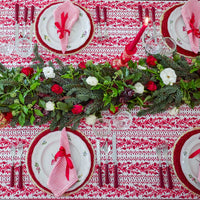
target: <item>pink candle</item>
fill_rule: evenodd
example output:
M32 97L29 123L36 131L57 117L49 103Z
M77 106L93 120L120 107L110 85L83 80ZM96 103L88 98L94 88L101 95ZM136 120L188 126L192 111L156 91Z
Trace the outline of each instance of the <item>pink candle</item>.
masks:
M133 49L135 49L137 44L139 41L141 37L148 25L148 20L150 19L146 18L145 17L145 22L136 36L134 40L129 43L126 47L127 51L130 52L135 50Z

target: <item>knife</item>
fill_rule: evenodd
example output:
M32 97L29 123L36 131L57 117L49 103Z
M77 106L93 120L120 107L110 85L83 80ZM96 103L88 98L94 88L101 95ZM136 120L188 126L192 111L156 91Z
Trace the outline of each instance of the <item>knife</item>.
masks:
M98 171L98 175L99 187L102 187L103 183L102 185L102 174L101 163L101 159L100 146L100 142L97 138L96 143L97 153L97 157Z
M189 160L191 158L193 158L199 154L200 153L200 149L199 149L195 151L189 156Z
M116 133L113 133L112 140L112 148L113 152L112 157L113 155L114 169L114 187L117 188L118 186L118 166L117 155L116 140Z
M19 4L15 4L15 46L18 46L19 36Z
M32 4L31 9L31 21L30 34L30 41L32 42L33 35L34 21L34 14L35 8Z

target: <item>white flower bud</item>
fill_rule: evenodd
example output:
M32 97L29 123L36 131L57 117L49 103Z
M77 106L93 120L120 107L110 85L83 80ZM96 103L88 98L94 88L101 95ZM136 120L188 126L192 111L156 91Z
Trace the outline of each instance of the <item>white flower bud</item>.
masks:
M139 82L138 82L133 86L135 87L134 91L136 92L134 93L143 94L144 90L144 86Z
M96 86L98 83L98 79L96 77L90 76L86 79L87 84L92 86Z

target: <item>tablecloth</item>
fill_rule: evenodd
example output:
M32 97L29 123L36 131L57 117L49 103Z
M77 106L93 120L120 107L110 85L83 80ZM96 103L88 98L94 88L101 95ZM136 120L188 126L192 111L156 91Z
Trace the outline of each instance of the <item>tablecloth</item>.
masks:
M134 108L131 112L132 118L132 122L130 128L125 130L115 130L117 135L117 140L119 179L119 188L113 188L113 165L111 155L109 153L109 170L111 178L111 183L107 185L104 183L102 189L98 185L97 167L92 177L88 184L79 192L67 197L62 197L59 199L198 199L199 197L183 186L177 178L170 162L171 169L174 188L171 190L167 188L167 184L166 163L162 159L166 189L159 188L159 183L158 168L159 164L155 150L157 143L165 141L169 144L169 156L171 156L174 144L179 137L185 132L195 127L200 127L200 107L192 109L185 105L180 108L179 113L175 116L170 115L167 111L160 114L137 117L138 108ZM136 35L140 28L139 18L137 9L138 1L109 1L84 0L75 2L88 9L96 26L95 6L100 4L100 7L106 6L108 9L108 31L111 38L100 41L97 38L96 31L93 39L89 45L77 54L64 56L55 55L45 49L39 44L39 52L43 59L47 62L57 57L67 64L76 65L82 61L92 60L96 63L110 61L121 54L126 44ZM52 195L46 194L35 186L28 175L25 163L26 152L33 138L39 133L49 127L48 123L41 126L10 128L10 126L0 129L0 199L56 199ZM49 0L6 1L1 0L0 9L0 22L7 21L9 25L6 29L6 33L14 35L14 6L17 1L22 8L25 4L29 9L32 4L36 7L36 15L44 6L55 1ZM11 157L9 153L9 146L20 141L24 142L23 165L24 190L17 189L17 179L19 160L15 160L16 176L15 185L12 189L9 185L10 173ZM156 10L156 25L159 32L160 18L163 12L174 4L180 3L183 1L141 1L143 8L155 6ZM11 56L0 55L0 62L9 68L22 66L29 66L34 55L27 58L20 57L14 52ZM80 131L87 136L96 151L96 143L95 136L90 125L82 122L79 127ZM137 60L141 57L145 57L145 52L140 41L137 52L132 59ZM105 170L105 154L102 154L102 169ZM23 26L22 17L20 17L20 31ZM102 114L111 117L113 116L107 111ZM107 136L110 143L112 136L111 134ZM34 43L37 43L35 36Z

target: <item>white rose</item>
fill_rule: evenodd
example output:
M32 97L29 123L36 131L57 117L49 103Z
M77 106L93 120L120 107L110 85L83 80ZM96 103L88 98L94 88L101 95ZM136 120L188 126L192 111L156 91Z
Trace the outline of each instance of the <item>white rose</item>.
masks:
M179 110L177 107L175 107L167 112L169 113L169 114L174 116L178 114Z
M44 67L43 70L44 75L46 79L51 78L55 78L55 76L54 69L51 67Z
M167 68L163 70L160 74L160 76L162 80L165 85L173 85L174 82L175 84L177 76L175 72L172 68Z
M138 82L133 86L135 87L134 91L136 92L134 93L143 94L144 90L144 86L139 82Z
M139 65L136 67L141 70L146 70L147 68L143 66Z
M86 79L87 84L92 86L96 86L98 83L98 79L96 77L90 76Z
M45 110L49 111L53 111L55 108L55 104L53 102L49 101L48 101L45 106Z
M94 114L90 115L89 116L84 119L86 119L86 123L89 125L93 125L95 122L97 118Z
M3 77L1 73L0 76L1 77Z

